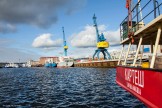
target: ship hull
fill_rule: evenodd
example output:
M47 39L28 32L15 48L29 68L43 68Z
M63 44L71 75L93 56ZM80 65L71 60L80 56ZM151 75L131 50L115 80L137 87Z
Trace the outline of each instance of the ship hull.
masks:
M116 71L116 83L123 88L132 94L140 100L147 106L153 108L162 108L162 70L150 69L145 69L141 68L133 67L117 66Z
M45 63L45 67L49 67L54 68L52 67L57 67L57 64L55 63Z
M60 68L73 67L74 66L74 62L59 62L57 65L58 68Z

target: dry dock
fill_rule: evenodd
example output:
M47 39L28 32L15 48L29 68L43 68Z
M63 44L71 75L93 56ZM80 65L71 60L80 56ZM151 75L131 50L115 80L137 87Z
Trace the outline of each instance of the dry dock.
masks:
M79 62L74 64L74 67L86 67L99 68L115 68L117 65L118 61L116 60L103 60L101 61L93 61Z

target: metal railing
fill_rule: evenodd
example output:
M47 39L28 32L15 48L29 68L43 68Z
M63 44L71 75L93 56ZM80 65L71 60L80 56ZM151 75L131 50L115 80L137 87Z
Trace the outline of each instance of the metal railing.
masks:
M131 13L132 11L132 27L131 31L136 32L138 30L143 26L149 22L154 19L161 14L162 10L162 4L161 0L149 0L150 1L143 0L139 0L139 2L133 7ZM122 22L120 25L120 33L121 41L127 38L128 38L128 31L129 31L131 30L128 30L128 15ZM144 21L145 19L145 23L144 25ZM160 1L160 3L158 2ZM140 8L139 6L140 4ZM140 19L139 17L140 15ZM144 6L141 6L142 5Z

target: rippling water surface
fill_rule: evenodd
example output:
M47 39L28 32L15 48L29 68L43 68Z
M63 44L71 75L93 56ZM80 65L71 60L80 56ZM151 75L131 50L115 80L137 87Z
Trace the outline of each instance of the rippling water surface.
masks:
M0 69L0 107L16 107L20 108L22 107L26 108L31 107L49 108L53 107L54 108L61 107L68 108L66 107L75 108L120 108L118 107L125 108L145 108L145 106L131 95L119 87L115 82L115 78L116 70L114 69L89 68L65 68L61 69L53 68L13 68L7 69L3 68L5 69Z

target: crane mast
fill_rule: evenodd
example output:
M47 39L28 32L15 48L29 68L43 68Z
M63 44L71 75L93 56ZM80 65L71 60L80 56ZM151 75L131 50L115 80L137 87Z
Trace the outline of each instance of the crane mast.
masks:
M63 39L64 51L64 56L67 56L67 52L68 46L66 45L66 41L65 36L64 27L62 27L63 35Z
M97 19L95 15L95 13L93 17L94 26L96 30L97 42L99 42L99 32L96 20Z
M96 19L98 18L94 15L96 14L94 14L93 19L94 26L96 31L97 41L97 50L95 50L95 52L93 56L93 60L96 54L97 56L97 58L100 59L99 55L101 51L104 57L104 59L108 59L107 58L111 59L111 57L109 53L106 48L110 47L109 46L109 44L106 40L103 33L102 32L100 36L99 32Z

